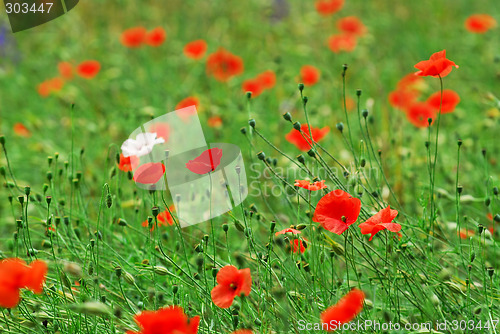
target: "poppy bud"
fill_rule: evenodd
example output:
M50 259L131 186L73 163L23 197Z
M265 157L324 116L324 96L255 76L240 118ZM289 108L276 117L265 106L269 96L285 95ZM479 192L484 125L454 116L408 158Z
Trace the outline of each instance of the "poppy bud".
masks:
M22 220L18 219L17 221L16 219L17 228L19 229L23 227L23 223Z
M463 143L463 142L460 138L457 142L458 147L461 147Z
M295 130L300 131L301 131L301 123L297 121L293 123L293 126Z
M262 151L258 152L257 155L258 159L264 161L265 159L265 153Z
M2 146L5 145L5 136L4 135L0 135L0 143Z
M356 95L359 97L360 95L361 97L362 91L361 89L357 89L356 91Z
M197 244L195 247L195 251L199 253L201 253L203 250L203 248L201 244Z
M290 113L288 112L287 112L282 115L283 117L286 121L290 121L290 122L292 121L292 117Z
M310 272L311 268L310 270L310 266L309 263L306 263L303 267L304 271L309 272Z
M21 205L25 204L24 203L24 196L18 196L18 200Z
M218 271L218 269L214 268L212 268L212 269L212 275L214 279L217 275Z
M471 264L474 260L476 255L475 256L475 252L472 252L470 258L470 262Z
M256 123L255 119L250 119L248 122L249 125L253 128L255 128L256 124Z
M241 133L245 135L247 131L245 127L242 127L240 130Z
M272 164L275 168L276 167L278 162L277 158L273 158L272 160Z
M307 153L309 156L314 158L315 157L315 153L313 149L310 149Z
M496 214L493 218L494 221L498 223L500 223L500 214Z
M425 147L428 148L430 147L430 141L425 141Z
M298 154L296 158L300 163L305 164L305 160L302 154Z
M366 118L368 117L369 113L370 112L366 109L364 109L363 108L362 113L363 118L367 119Z
M302 92L304 88L304 84L303 83L299 83L298 86L299 91Z
M111 194L108 193L106 197L106 204L109 209L111 207L113 202Z
M427 119L429 126L432 124L433 119L432 118L429 118Z
M250 100L252 96L252 92L248 91L246 93L247 100L248 98Z
M341 133L343 133L344 126L342 122L338 123L336 125L337 130Z
M481 235L484 229L484 226L481 224L479 224L478 227L478 234Z
M487 270L487 272L490 278L493 276L494 272L494 268L492 267L488 267Z
M120 218L118 220L118 225L121 226L127 226L127 223L124 219Z
M115 269L115 273L117 277L121 277L122 273L122 269L120 267L116 267Z
M270 226L271 233L273 233L275 229L276 225L276 222L275 221L271 221Z
M116 168L114 165L111 169L110 174L110 179L112 179L115 175L116 177Z
M210 235L206 234L203 236L203 240L205 243L208 242L209 238L209 236Z
M94 248L95 244L95 239L91 239L90 242L91 249L92 248Z
M28 186L27 185L24 189L24 191L27 197L28 196L30 195L30 187Z
M302 100L303 100L304 105L307 104L308 100L308 97L306 96L304 96Z
M46 196L46 201L47 205L51 205L50 204L52 200L52 197L50 196Z
M499 190L498 187L494 187L493 190L494 195L498 195L499 194Z
M486 149L484 148L483 147L482 152L483 157L486 157Z
M266 160L266 162L270 165L272 162L271 158L267 157Z
M152 208L152 215L155 217L157 217L159 213L159 208L155 206L155 207Z
M488 197L487 197L484 202L487 207L489 207L489 206L491 203L491 199Z
M441 302L440 301L439 297L437 295L433 294L431 296L431 301L434 306L439 306Z
M482 311L482 307L480 306L478 306L473 309L473 313L476 315L479 315Z
M342 66L343 70L342 75L344 77L348 68L348 65L347 64L343 64Z
M459 193L460 195L463 191L463 186L462 185L458 185L457 188L458 195Z
M172 290L172 291L174 295L177 294L178 290L178 286L177 285L173 285Z
M464 294L461 289L458 285L452 282L448 281L443 283L446 284L450 290L452 292L456 294L463 295L465 295Z
M307 226L306 224L305 224L300 224L295 227L297 230L303 230L308 227Z
M469 264L467 267L468 267L468 271L471 272L471 271L473 267L473 266Z
M262 324L262 322L257 318L254 320L254 324L258 327L260 327Z
M345 251L343 246L336 242L332 241L331 245L332 247L332 251L336 254L340 256L343 256Z
M4 166L0 166L0 176L1 174L4 178L6 174L5 166L4 168Z
M131 273L125 272L124 276L124 280L129 284L131 285L135 285L135 278L130 274Z
M225 222L222 226L223 231L227 233L229 228L228 224L226 223Z

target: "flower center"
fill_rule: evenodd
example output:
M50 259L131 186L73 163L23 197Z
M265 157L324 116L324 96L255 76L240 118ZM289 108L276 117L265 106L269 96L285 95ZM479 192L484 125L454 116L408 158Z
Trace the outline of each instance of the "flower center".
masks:
M229 286L232 290L236 290L237 288L236 284L235 283L231 283Z
M347 216L342 216L341 218L342 222L346 223L347 218L345 217Z

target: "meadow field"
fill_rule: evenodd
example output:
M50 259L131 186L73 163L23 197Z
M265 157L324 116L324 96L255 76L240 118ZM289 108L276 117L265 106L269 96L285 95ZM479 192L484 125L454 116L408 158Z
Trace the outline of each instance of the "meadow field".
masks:
M59 18L28 30L12 33L7 14L0 16L0 333L256 334L281 333L496 333L500 332L500 139L500 2L492 0L364 1L360 0L148 1L83 1Z

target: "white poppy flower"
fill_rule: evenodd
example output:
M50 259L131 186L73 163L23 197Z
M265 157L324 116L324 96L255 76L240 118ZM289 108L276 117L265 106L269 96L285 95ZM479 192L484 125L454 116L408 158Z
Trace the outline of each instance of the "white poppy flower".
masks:
M145 132L147 133L139 133L136 137L136 139L128 139L122 144L121 149L124 157L135 156L140 157L148 154L152 152L154 145L164 143L164 138L156 138L157 134L153 133Z

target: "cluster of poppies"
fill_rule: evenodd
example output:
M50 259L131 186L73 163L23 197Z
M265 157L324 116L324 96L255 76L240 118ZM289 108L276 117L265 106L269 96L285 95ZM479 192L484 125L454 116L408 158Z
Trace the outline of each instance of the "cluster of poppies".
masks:
M421 89L424 85L422 76L445 77L450 73L453 67L459 67L452 61L446 59L446 49L432 55L429 60L423 61L414 66L421 71L408 74L399 81L396 89L389 94L389 101L392 106L405 112L408 120L417 127L427 127L434 122L439 112L443 114L453 112L460 101L459 95L454 91L450 89L446 89L433 93L424 101L419 101Z
M146 45L154 47L157 47L163 44L167 37L165 30L161 27L157 27L149 31L143 27L139 26L130 28L122 32L121 36L120 41L123 45L129 48L138 48Z
M95 77L99 72L101 67L99 62L95 60L87 60L82 62L75 66L69 62L59 62L58 67L59 76L49 79L44 81L38 85L38 92L40 96L44 97L48 97L52 93L60 91L63 87L66 82L72 80L75 74L85 79L91 79Z
M257 75L255 78L248 79L243 82L242 87L243 92L252 92L252 97L256 97L260 95L264 90L272 89L276 82L276 77L275 73L271 70L267 70Z

